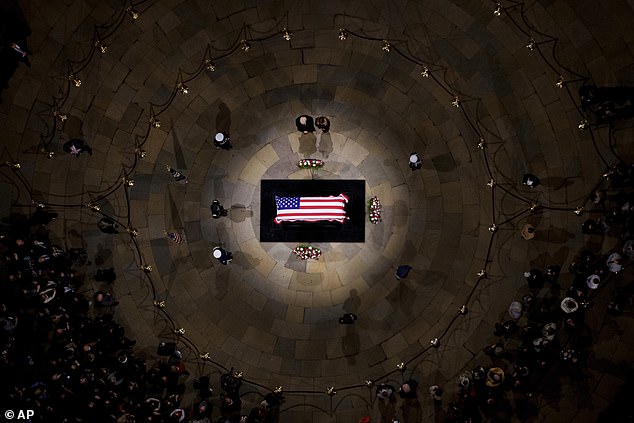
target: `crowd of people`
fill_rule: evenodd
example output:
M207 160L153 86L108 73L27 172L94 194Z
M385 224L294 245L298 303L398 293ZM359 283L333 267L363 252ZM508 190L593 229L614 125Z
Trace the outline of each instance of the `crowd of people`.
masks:
M540 268L532 268L524 271L525 286L523 295L511 302L504 318L495 324L493 335L497 338L493 343L483 346L482 364L464 370L456 380L456 389L434 385L429 387L429 394L433 403L437 421L452 423L489 421L511 421L514 415L522 421L537 414L537 406L531 403L534 397L557 395L558 379L565 377L575 381L583 380L588 359L592 352L596 333L586 321L588 313L594 312L617 316L632 308L634 285L630 277L621 277L634 257L634 167L622 164L609 173L609 189L599 189L590 195L589 217L580 224L579 232L586 236L586 245L575 256L569 265L565 278L561 277L563 264L553 263ZM419 423L422 418L416 393L417 381L409 379L398 390L388 383L379 383L376 388L376 401L381 423ZM633 371L618 396L620 402L611 404L600 416L600 421L619 421L625 416L632 418L629 402L634 385ZM525 175L522 182L532 188L540 184L534 175ZM600 303L597 296L604 290L608 299ZM371 416L364 416L358 422L371 422ZM605 251L606 243L612 243L610 251ZM457 392L450 397L443 394L450 391Z
M526 417L537 410L526 407L522 409L513 406L509 398L511 391L517 400L518 396L529 402L535 395L547 395L557 384L552 381L564 377L579 380L583 378L586 364L596 338L586 320L588 313L594 312L618 315L631 308L633 289L631 281L619 277L634 256L634 193L632 193L633 169L626 166L619 169L609 190L596 193L591 200L593 207L588 220L601 222L596 230L588 231L588 221L581 225L579 232L587 235L587 244L574 258L568 268L567 283L560 282L561 264L548 264L544 269L532 268L523 273L526 280L525 295L509 304L507 317L496 323L494 334L498 340L483 349L490 358L487 363L465 371L458 379L458 394L447 403L446 422L475 422L487 420L504 421L514 414ZM609 295L608 305L598 306L597 295L604 288ZM608 252L602 252L603 241L610 242L613 238L616 242ZM591 236L605 237L597 242Z
M175 344L167 342L160 344L151 364L134 351L136 342L126 336L126 331L114 318L114 309L118 303L111 292L111 286L117 279L113 268L99 269L93 277L100 285L98 289L87 288L86 275L80 274L88 263L86 252L81 248L65 249L51 242L46 227L58 214L38 207L31 217L15 214L4 220L0 232L0 370L2 374L0 396L5 409L31 410L31 422L126 422L275 423L283 394L273 392L266 396L260 405L243 414L240 392L241 379L231 370L220 377L221 394L214 400L208 376L202 376L190 384L189 373ZM196 394L193 404L181 404L186 391ZM218 409L214 415L214 403Z
M113 309L118 303L110 289L117 276L113 268L99 269L93 278L102 285L97 289L87 290L84 278L76 272L88 262L86 252L80 248L65 249L50 242L46 226L59 215L38 206L30 218L16 214L5 220L0 241L1 276L0 299L2 394L4 402L14 408L35 410L33 421L166 422L272 423L278 421L282 393L269 393L261 404L244 414L240 394L241 379L231 370L220 377L221 393L214 402L209 377L203 376L194 381L197 401L187 406L181 404L189 373L175 344L161 344L151 366L134 352L135 341L126 337L125 329L113 319ZM634 257L634 194L632 190L632 167L619 169L610 189L593 192L591 216L579 227L590 243L576 255L567 269L572 281L564 287L560 280L563 262L526 270L523 275L526 280L525 294L510 304L507 317L495 325L496 342L483 347L491 361L467 370L457 379L458 394L444 404L443 391L448 387L430 386L429 391L438 412L444 414L446 422L479 421L520 412L511 407L510 392L528 399L543 392L545 382L554 375L580 378L595 339L586 322L586 315L597 308L594 297L605 288L611 293L605 312L617 316L632 307L632 284L618 284L619 276ZM382 416L402 416L404 423L420 421L421 407L416 381L410 378L398 390L387 384L377 385L377 398ZM603 253L592 237L618 241L610 251ZM396 408L396 397L402 400L401 408ZM588 220L601 223L589 226Z

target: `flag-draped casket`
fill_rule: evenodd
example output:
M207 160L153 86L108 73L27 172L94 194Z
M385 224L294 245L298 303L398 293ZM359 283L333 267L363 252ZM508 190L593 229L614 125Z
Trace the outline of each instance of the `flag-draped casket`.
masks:
M327 221L336 221L342 223L347 219L346 215L345 206L348 201L348 197L342 194L336 196L318 197L285 197L275 196L275 200L277 208L277 214L275 218L275 223L280 223L284 221L306 221L313 222L326 220Z

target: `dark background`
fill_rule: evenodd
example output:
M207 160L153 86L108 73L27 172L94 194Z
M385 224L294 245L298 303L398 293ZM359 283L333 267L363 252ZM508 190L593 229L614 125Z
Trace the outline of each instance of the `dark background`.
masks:
M366 209L365 186L365 180L261 180L260 231L260 242L365 242L365 213ZM349 200L345 208L348 219L344 223L323 221L317 222L283 222L279 224L274 222L276 212L275 196L283 196L287 197L300 196L306 197L313 196L335 196L341 193L346 195Z
M27 62L27 58L22 58L20 54L13 50L10 46L11 43L16 43L24 50L28 50L27 39L31 34L31 29L20 8L17 0L0 0L0 99L3 90L8 88L10 80L19 65L20 61Z

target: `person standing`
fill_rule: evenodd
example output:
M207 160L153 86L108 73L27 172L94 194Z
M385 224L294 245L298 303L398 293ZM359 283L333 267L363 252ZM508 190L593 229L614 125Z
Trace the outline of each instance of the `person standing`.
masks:
M412 171L418 170L422 168L422 160L419 155L415 152L414 152L410 154L409 161L409 167L410 167Z
M295 124L296 123L297 130L305 134L315 131L314 121L312 117L308 115L301 115L296 118Z
M57 218L59 214L55 212L50 212L46 210L42 207L38 206L35 211L33 215L31 216L30 221L32 224L41 225L46 225Z
M232 148L231 140L228 133L222 132L217 132L214 137L214 145L215 145L217 149L231 150Z
M79 157L82 152L86 152L90 155L92 155L92 149L84 140L78 139L72 139L63 144L63 150L68 153L75 157Z
M188 179L184 174L168 165L166 167L169 174L171 175L175 182L183 183L186 184L188 183Z
M353 324L357 319L357 315L356 315L352 313L346 313L340 318L339 319L339 323L342 324Z
M103 217L98 221L97 225L101 232L109 234L117 234L118 232L118 225L111 219L107 217Z
M26 48L14 42L13 42L9 44L9 47L15 52L16 56L15 56L18 60L23 62L29 67L31 67L31 65L28 57L27 56L29 52L30 51ZM25 45L26 41L22 41L22 45Z
M213 200L210 209L212 213L212 218L217 219L224 216L227 216L227 212L222 205L218 200Z
M330 128L330 122L328 118L324 116L320 116L316 118L315 122L315 126L320 129L321 129L323 133L328 133Z
M528 223L522 227L522 228L520 232L521 237L526 240L530 240L534 238L535 236L536 230L534 226Z
M395 276L397 280L400 280L406 278L409 272L412 268L411 266L407 265L401 265L399 266L398 266L395 272Z
M224 265L226 265L230 262L232 261L232 253L220 247L214 247L212 251L212 256Z
M396 391L394 387L388 384L382 383L376 387L376 394L379 412L381 416L380 423L392 423L397 420L396 404L397 400L396 395Z
M526 186L530 188L534 188L539 185L540 185L540 181L538 177L532 174L528 173L527 173L523 175L522 179L522 183Z

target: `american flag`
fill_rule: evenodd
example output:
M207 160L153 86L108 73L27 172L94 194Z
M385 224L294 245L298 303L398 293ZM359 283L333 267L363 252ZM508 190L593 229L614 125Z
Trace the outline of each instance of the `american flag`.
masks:
M183 237L178 233L174 231L170 231L166 233L168 239L178 244L183 244L185 241Z
M348 201L348 197L343 194L337 196L319 197L275 197L277 209L276 223L280 223L283 221L309 221L313 222L322 220L343 222L347 219L344 207Z

